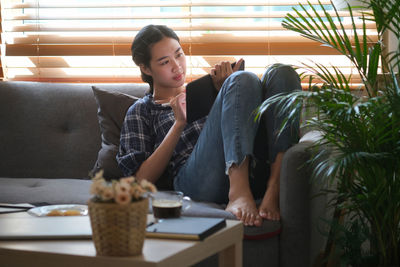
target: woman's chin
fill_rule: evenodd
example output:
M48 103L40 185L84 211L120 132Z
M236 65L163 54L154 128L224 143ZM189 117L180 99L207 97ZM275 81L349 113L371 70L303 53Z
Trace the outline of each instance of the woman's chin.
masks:
M180 87L184 86L185 82L185 78L182 78L182 79L176 82L176 87Z

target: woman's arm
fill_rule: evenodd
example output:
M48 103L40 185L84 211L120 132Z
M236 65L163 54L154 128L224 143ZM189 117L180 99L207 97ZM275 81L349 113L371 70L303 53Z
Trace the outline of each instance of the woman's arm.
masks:
M139 179L146 179L153 183L155 183L162 174L166 168L170 160L174 150L179 140L181 134L183 130L184 126L180 125L179 123L175 122L167 134L162 142L149 158L146 159L141 165L135 175Z
M171 106L174 112L175 117L175 121L173 125L168 132L164 139L154 152L142 163L135 175L139 179L146 179L153 183L155 183L162 174L166 168L171 158L175 148L180 138L181 134L185 127L186 123L186 111L184 108L183 103L185 100L185 94L181 93L170 101Z

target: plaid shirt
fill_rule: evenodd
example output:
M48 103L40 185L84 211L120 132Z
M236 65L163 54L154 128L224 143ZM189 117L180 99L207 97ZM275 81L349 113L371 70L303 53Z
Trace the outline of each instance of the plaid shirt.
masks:
M168 106L163 106L154 102L152 95L148 94L143 98L138 100L128 109L121 131L120 145L117 157L118 164L124 175L128 176L136 173L140 166L156 149L161 143L175 121L174 114L172 108ZM180 167L184 164L191 153L196 143L203 126L207 118L203 118L187 125L182 133L168 165L166 170L170 176L175 177Z

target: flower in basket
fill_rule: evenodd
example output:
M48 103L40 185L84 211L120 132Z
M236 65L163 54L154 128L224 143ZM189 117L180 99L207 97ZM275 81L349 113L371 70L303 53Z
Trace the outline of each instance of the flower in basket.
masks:
M90 193L95 196L91 199L95 202L126 204L136 201L140 200L148 196L149 193L153 193L157 191L156 187L150 182L144 179L140 180L140 181L133 176L120 178L119 180L108 181L107 182L103 176L103 170L98 171L93 178L92 177L93 182L90 189Z
M124 177L117 180L107 181L103 176L103 171L101 170L94 175L90 191L93 197L88 203L88 208L92 230L92 238L98 255L107 256L132 256L140 254L142 251L146 231L148 207L148 199L149 194L156 191L156 187L151 183L146 180L139 180L134 177Z

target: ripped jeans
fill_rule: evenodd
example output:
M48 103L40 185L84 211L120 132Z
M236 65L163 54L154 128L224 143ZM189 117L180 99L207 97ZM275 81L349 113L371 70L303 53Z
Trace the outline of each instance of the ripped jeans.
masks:
M255 142L260 122L255 120L255 111L265 98L280 92L299 89L300 83L298 75L291 67L283 65L277 67L269 68L262 78L267 80L264 85L255 74L244 71L238 71L229 76L223 85L210 112L196 144L191 154L174 179L174 189L182 192L194 200L218 203L228 203L229 184L228 170L233 164L240 165L246 157L253 158L254 154ZM269 154L274 159L277 153L285 150L289 147L291 142L285 138L278 143L268 141L269 137L265 136L265 140L272 144L272 149L265 150L265 154ZM266 120L264 115L261 123L266 135L273 136L280 127L274 122L281 120L272 118ZM268 180L269 172L261 179ZM275 116L272 111L266 114L271 117ZM271 120L273 127L269 126Z

